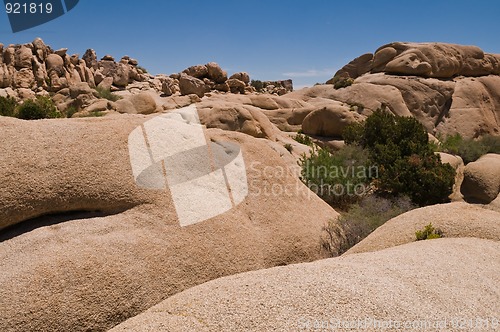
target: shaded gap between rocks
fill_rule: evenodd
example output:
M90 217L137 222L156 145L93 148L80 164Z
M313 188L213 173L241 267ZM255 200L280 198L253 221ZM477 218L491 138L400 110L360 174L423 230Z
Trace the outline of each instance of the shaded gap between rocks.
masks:
M57 213L52 213L29 219L7 227L1 230L0 231L0 243L41 228L75 220L88 219L116 215L124 212L128 209L120 209L122 210L109 211L105 212L99 211L87 211L81 210Z

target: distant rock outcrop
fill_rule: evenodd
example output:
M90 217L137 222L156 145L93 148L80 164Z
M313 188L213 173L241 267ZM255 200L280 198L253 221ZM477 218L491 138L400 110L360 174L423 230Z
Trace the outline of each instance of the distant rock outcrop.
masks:
M0 96L13 98L21 102L39 95L50 96L55 102L58 109L64 112L72 107L76 112L85 111L80 114L87 114L89 110L115 111L129 113L144 113L130 107L130 103L122 102L117 104L113 102L109 103L96 94L87 92L96 88L112 91L127 100L133 94L148 91L166 97L179 95L186 96L194 94L201 98L207 93L211 92L244 94L256 92L255 88L250 85L250 75L245 72L238 72L228 78L228 74L215 62L192 66L179 73L168 76L162 74L154 76L146 72L135 59L125 55L117 63L112 55L105 55L99 60L95 51L89 48L81 59L78 54L68 55L66 49L54 50L37 37L31 44L0 46ZM292 82L285 82L264 92L281 95L291 90ZM86 83L85 97L69 93L68 89L75 91L74 86L82 86ZM156 108L162 108L159 103Z
M467 137L477 137L487 134L500 135L500 54L486 54L479 47L439 43L391 43L380 48L373 54L369 53L356 58L337 72L326 84L332 84L341 79L354 79L354 83L332 96L334 99L353 104L361 104L365 106L363 114L367 115L377 107L383 104L396 114L401 113L402 108L406 114L411 114L426 126L427 130L434 134L449 135L457 133ZM321 90L312 89L309 93L319 97L325 97ZM371 91L370 95L356 92L365 84L365 91ZM380 87L387 87L387 91L380 91Z

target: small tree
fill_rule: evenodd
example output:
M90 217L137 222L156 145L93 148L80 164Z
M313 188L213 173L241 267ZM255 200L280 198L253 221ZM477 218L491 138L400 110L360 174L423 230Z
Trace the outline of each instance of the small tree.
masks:
M36 100L26 100L23 104L19 106L17 114L18 118L26 120L32 120L50 118L58 118L62 116L55 106L54 102L48 97L42 96L37 96Z
M7 116L11 117L15 116L15 111L17 104L16 100L14 98L10 97L1 97L0 95L0 116Z
M436 155L429 141L427 132L421 123L411 117L395 116L384 109L379 109L367 118L365 122L348 126L344 132L344 139L346 143L359 145L369 150L371 162L379 167L379 178L377 182L378 191L384 191L396 195L408 195L413 202L421 206L445 202L452 191L456 171L448 164L442 164L439 155Z

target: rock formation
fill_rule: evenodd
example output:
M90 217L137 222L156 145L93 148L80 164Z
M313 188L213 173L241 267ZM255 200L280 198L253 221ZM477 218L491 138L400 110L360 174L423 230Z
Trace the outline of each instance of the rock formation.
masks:
M209 142L235 142L242 148L248 182L248 196L243 202L227 212L200 223L180 228L171 194L167 191L140 189L134 181L128 150L127 139L134 128L152 118L141 115L122 115L118 117L29 121L0 117L1 135L0 156L10 156L0 161L0 226L0 255L2 295L0 299L0 330L5 331L37 330L66 331L106 330L180 291L212 279L245 271L323 258L318 242L324 223L338 215L333 209L309 191L290 170L280 155L263 140L248 135L208 128L207 135ZM251 128L258 117L243 127Z
M365 106L365 111L370 111L382 104L388 106L394 113L409 112L425 125L428 130L435 134L450 135L458 132L467 137L477 137L486 134L500 135L500 55L484 53L479 47L439 43L392 43L381 47L373 54L366 54L355 59L338 71L328 84L332 84L337 80L343 78L355 79L353 85L343 89L341 95L333 97L344 102L361 104ZM365 89L373 92L367 95L356 94L362 84L368 84ZM323 96L322 90L310 92L318 96ZM388 89L381 92L380 87Z
M493 323L498 324L496 318L476 322L476 317L496 317L498 312L500 246L500 242L473 238L441 239L417 242L366 254L352 255L309 263L275 268L236 275L212 281L175 295L145 312L115 327L111 332L130 331L155 331L159 330L178 331L262 331L365 330L369 331L414 329L422 331L435 330L459 330L460 321L482 323L481 329L490 330Z

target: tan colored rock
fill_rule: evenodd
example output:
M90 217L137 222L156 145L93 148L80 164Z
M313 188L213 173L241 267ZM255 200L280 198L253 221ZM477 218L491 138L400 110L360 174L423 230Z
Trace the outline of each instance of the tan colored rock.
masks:
M456 172L455 179L453 186L453 190L450 196L451 201L463 201L463 196L461 193L461 186L463 182L465 165L461 157L445 153L438 153L443 164L447 163L451 165Z
M226 81L226 82L228 85L231 92L232 93L236 93L245 94L245 92L246 84L242 81L238 79L232 78L231 78Z
M341 137L343 131L346 126L353 123L361 121L362 117L357 113L353 112L346 106L327 105L313 111L306 116L302 124L302 129L305 134L318 136L335 137Z
M345 253L345 255L376 251L409 243L416 241L415 231L423 230L430 222L436 228L442 230L444 238L457 238L472 237L500 241L500 213L483 208L477 205L473 205L461 202L455 202L453 203L435 205L417 209L407 212L392 219L381 226L355 246Z
M46 59L49 53L48 47L45 44L41 38L37 38L31 43L33 44L34 52L38 58L38 61L42 63L45 62Z
M230 79L235 79L243 82L245 85L250 83L250 78L248 73L244 72L239 72L230 76Z
M116 109L119 113L136 114L138 113L133 103L128 99L120 99L115 102L116 106Z
M113 78L111 77L104 77L100 83L99 82L98 87L103 89L106 90L111 90L111 88L113 84Z
M20 70L15 72L13 79L13 87L16 88L25 88L29 89L33 88L36 84L35 77L32 70L27 68L24 68Z
M112 108L109 101L105 99L99 99L94 101L84 110L90 113L103 112L108 110Z
M32 69L32 59L33 57L32 50L26 46L23 45L15 51L15 56L14 54L15 60L15 66L18 70L19 69L25 68Z
M382 94L375 95L371 92L371 97L377 100L385 99L381 101L391 108L401 110L405 107L409 111L398 111L399 115L403 115L407 116L412 115L424 125L429 132L434 132L436 125L442 122L448 115L449 110L452 103L455 87L455 83L451 81L445 81L431 78L427 78L396 76L383 74L371 74L358 78L355 83L367 83L385 87L386 91L389 92L388 88L393 87L397 88L400 93L393 93L393 95L401 95L404 105L400 105L399 101L389 99ZM366 98L361 97L359 103L366 103ZM391 96L387 92L385 96ZM445 136L447 133L441 132ZM346 98L341 98L347 101Z
M500 194L500 155L496 154L488 154L483 156L479 160L470 163L465 166L464 175L464 179L461 187L461 191L465 200L470 202L488 204L494 200Z
M64 60L59 56L55 54L48 54L47 58L45 63L47 70L50 76L51 71L57 73L57 76L60 77L64 75Z
M436 130L444 135L451 135L458 132L464 137L473 138L488 134L498 135L500 132L500 76L487 76L478 78L466 78L456 79L455 88L452 98L453 100L447 113L437 127Z
M265 115L257 108L232 102L223 102L215 99L201 101L197 106L201 123L210 128L217 128L230 131L236 131L244 133L257 138L266 138L272 140L276 140L276 129Z
M335 77L345 77L356 78L368 72L372 69L373 63L373 53L367 53L353 60L345 66L335 73ZM328 84L333 84L333 79L326 82Z
M75 98L82 94L93 94L95 90L91 89L88 83L84 82L80 82L82 83L75 84L70 86L69 88L70 92L70 96L71 98Z
M402 75L416 75L426 77L449 78L459 75L470 76L479 76L492 74L498 71L498 65L496 55L486 55L479 47L452 44L438 43L393 43L384 46L376 52L375 57L377 57L377 53L382 52L386 53L382 57L385 61L389 53L394 54L393 49L397 52L393 59L387 62L383 68L379 68L380 71ZM390 49L385 52L385 48Z
M418 242L367 254L354 255L245 273L215 280L177 294L139 315L113 328L111 332L130 331L198 331L202 332L223 331L263 331L364 330L371 331L407 329L396 326L413 326L422 331L433 330L456 330L445 317L490 317L496 317L500 309L498 302L500 265L500 242L468 238L464 239L442 239Z
M1 118L1 140L10 144L0 145L0 155L9 154L9 159L0 158L0 180L11 185L0 187L0 219L3 227L33 217L61 211L104 211L105 214L65 214L62 218L48 217L32 221L1 235L11 237L0 243L0 254L2 295L0 299L0 327L1 331L31 330L71 331L106 330L180 291L218 277L279 265L315 260L322 257L318 249L318 241L323 223L339 215L306 188L298 179L290 174L278 155L262 141L246 135L211 129L207 131L207 140L218 143L233 142L240 146L245 161L249 195L242 203L222 214L203 222L186 227L180 227L169 190L142 190L135 184L129 158L128 136L132 130L146 121L148 117L123 115L116 117L27 121ZM37 228L37 222L47 226ZM24 226L35 229L27 232Z
M141 93L134 95L132 95L129 99L134 106L138 114L150 114L156 112L157 106L155 99L153 98L149 92L141 92Z
M196 66L192 66L184 70L183 73L184 73L195 78L202 79L208 76L208 70L207 66L203 65L194 65Z
M206 65L208 73L207 74L209 78L215 82L215 83L220 84L224 83L227 79L227 72L221 69L221 68L218 64L214 62L211 62Z
M98 67L97 56L95 51L92 49L87 49L87 51L85 53L82 58L85 62L87 67L89 68L93 68L95 71Z
M182 74L179 79L179 84L181 95L186 95L195 94L200 97L200 98L204 96L205 92L207 92L207 88L204 82L201 80L185 74Z

